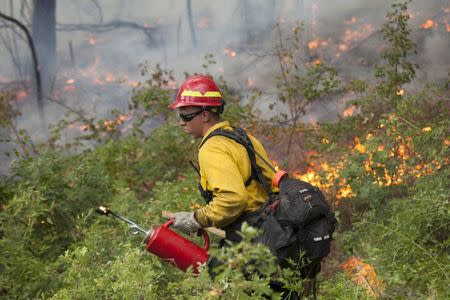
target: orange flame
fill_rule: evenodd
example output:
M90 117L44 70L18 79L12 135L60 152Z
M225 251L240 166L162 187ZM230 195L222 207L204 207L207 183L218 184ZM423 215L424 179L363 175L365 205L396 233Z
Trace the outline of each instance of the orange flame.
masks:
M108 82L113 82L115 79L113 74L111 73L106 73L105 76L105 81Z
M347 29L345 32L343 39L344 44L346 44L366 38L374 31L374 26L371 24L364 24L362 27L357 30L353 30Z
M352 191L351 186L347 183L345 178L340 178L340 171L344 166L343 162L331 165L330 165L325 162L317 166L312 166L319 171L324 172L322 176L318 173L312 168L308 169L306 173L294 172L293 176L298 179L308 182L313 185L321 189L335 194L336 199L351 198L356 196L354 192ZM338 184L336 186L336 180L338 180Z
M407 163L410 157L420 157L420 154L414 151L414 147L412 138L407 138L405 139L397 135L396 140L399 144L386 150L386 145L378 145L376 149L368 152L368 158L363 163L366 172L373 175L375 179L374 183L380 186L385 186L398 185L404 182L404 177L408 175L418 177L431 174L442 167L442 163L436 160L429 162L424 162L416 164L412 166L408 165ZM397 160L398 162L394 169L388 170L384 164L380 163L375 164L373 158L376 151L380 152L383 151L388 151L388 156ZM432 127L425 127L420 130L425 134L432 131ZM446 142L444 139L444 146Z
M236 51L226 48L224 50L224 54L228 56L233 58L236 57L237 54Z
M69 124L68 127L70 129L77 129L81 131L85 131L88 130L89 126L86 124L76 125L78 124Z
M356 113L357 109L355 106L352 106L346 109L342 112L342 117L348 117L352 116Z
M380 297L383 291L383 282L377 278L377 275L373 266L364 262L362 259L352 256L340 265L344 271L351 279L353 282L366 288L366 292L371 295L375 297Z
M431 29L435 24L435 22L433 20L429 19L425 21L421 26L422 29Z
M88 38L88 43L93 46L94 45L98 42L97 41L94 36L90 35Z
M396 95L399 96L404 96L405 92L404 89L398 89L400 90L396 91Z
M381 187L386 186L395 186L404 183L408 176L420 177L431 174L440 169L444 164L448 164L449 158L442 161L435 160L416 163L413 165L410 164L410 158L415 157L420 159L420 154L414 151L413 139L409 137L404 138L396 132L395 126L390 126L390 135L395 134L394 138L395 144L388 147L382 144L364 143L359 137L355 137L352 147L353 153L365 157L362 165L367 174L373 176L373 183ZM310 167L305 172L301 173L297 171L293 173L293 177L306 181L328 193L332 194L337 200L335 205L339 205L339 200L345 198L351 198L356 196L346 178L341 176L341 171L345 166L344 161L346 160L344 156L338 163L328 164L326 161L319 164L313 162L317 156L315 152L306 153L306 159L309 163ZM386 155L396 161L394 166L389 165L375 160L377 152L382 152L385 151ZM365 142L372 140L377 136L376 133L368 133L365 138ZM421 129L424 135L432 131L432 127L425 127ZM446 147L450 146L450 140L445 138L442 142ZM321 143L326 144L331 143L328 139L324 137ZM395 120L395 114L390 114L389 120ZM384 124L380 124L379 129L385 128Z
M16 92L16 99L17 101L21 101L25 100L25 99L28 95L27 91L23 90L19 90L21 91Z
M360 143L360 139L357 137L355 137L354 142L355 140L355 144L354 149L360 153L362 154L366 152L366 147Z
M337 199L348 198L354 197L355 195L352 190L350 185L348 184L341 188L339 189L336 196Z
M112 131L113 129L113 120L104 120L103 122L103 126L107 129L105 130Z
M123 115L119 115L115 121L117 125L121 125L122 124L131 118L131 115L127 115L121 114Z
M347 51L349 47L345 44L339 44L338 49L339 47L339 50L343 52Z
M314 41L310 41L308 44L308 48L311 49L316 49L319 45L319 41L317 40L313 40Z

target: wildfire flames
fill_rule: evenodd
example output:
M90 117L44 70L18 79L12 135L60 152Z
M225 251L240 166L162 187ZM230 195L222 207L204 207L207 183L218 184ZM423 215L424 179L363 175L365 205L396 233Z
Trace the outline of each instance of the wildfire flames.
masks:
M326 40L313 40L308 43L308 48L311 49L315 49L319 47L320 46L326 46L328 45L328 41Z
M429 19L430 20L426 20L421 26L422 29L431 29L435 26L435 22L433 20Z
M236 51L226 48L224 50L224 54L228 56L233 58L236 57L237 54Z
M135 88L141 84L137 80L133 80L129 79L127 74L123 74L110 72L102 72L99 70L102 63L100 56L95 56L94 60L91 66L87 68L77 70L65 75L70 78L65 79L64 84L63 91L68 92L72 92L77 90L77 85L83 86L86 85L85 79L90 80L94 86L102 86L108 84L115 84Z
M132 118L132 114L127 114L129 115L123 114L121 114L116 117L117 118L105 120L104 119L103 124L104 128L108 131L113 131L119 129L119 126L120 126L130 119ZM131 127L129 126L125 127L120 129L122 132L125 132Z
M247 79L247 87L253 87L254 83L254 82L249 76Z
M442 164L438 160L426 161L420 161L421 155L415 151L413 141L411 137L404 138L399 135L395 136L395 145L391 146L380 144L369 148L363 143L359 137L355 137L352 147L350 146L352 155L363 155L364 159L362 165L366 174L372 178L374 184L380 186L393 186L402 184L409 178L414 177L418 178L432 173L442 168ZM314 157L318 154L313 151L306 153L306 160L310 167L304 172L296 171L292 173L294 177L312 184L332 195L338 200L334 205L339 205L339 200L345 198L351 198L356 196L346 178L341 176L341 171L345 166L346 157L342 157L337 163L321 162L315 162ZM378 162L376 157L385 151L389 162L394 162L394 166L389 166L385 163ZM422 134L428 134L433 131L431 127L425 127L421 129ZM365 138L366 143L370 141L375 137L370 132ZM329 144L330 142L325 136L322 140L322 144ZM450 140L446 139L443 141L443 145L450 146ZM410 160L411 156L415 158L417 163L411 165ZM384 129L384 125L380 125L380 129ZM353 106L351 112L354 113ZM395 116L390 116L390 118L395 118ZM395 132L395 126L392 130Z
M352 106L348 108L343 111L341 115L343 116L341 117L348 117L352 116L357 112L357 108L354 106Z
M116 117L112 119L106 119L97 124L92 126L92 125L76 123L69 124L67 128L72 129L78 130L82 132L89 130L90 128L93 130L100 130L102 129L106 131L110 131L119 130L119 129L123 132L125 132L131 127L129 126L122 128L118 128L133 117L131 113L129 114L121 114Z
M312 167L308 169L306 173L294 172L294 177L301 180L306 181L319 188L335 195L336 199L350 198L355 196L349 184L347 184L346 179L340 177L340 171L344 166L343 162L331 165L325 162L322 163L316 166L313 162Z
M353 256L340 265L344 271L346 275L350 277L352 281L358 285L363 286L368 294L372 296L377 298L381 296L384 288L383 282L377 278L377 275L373 266L365 262L361 259Z
M441 23L431 19L427 19L426 21L421 24L421 28L425 30L437 30L439 27L439 23ZM446 30L448 32L450 32L450 25L448 21L449 20L443 20L442 23L443 27L444 25ZM450 12L450 9L449 10Z
M88 43L93 46L94 45L98 42L97 41L95 37L91 35L88 37Z
M367 173L373 175L375 179L374 183L380 186L385 186L398 185L404 182L406 176L420 177L431 174L442 167L441 163L435 160L428 162L424 162L418 163L413 166L408 165L407 162L410 157L421 158L420 154L415 151L413 142L411 137L404 138L398 135L395 140L398 142L397 146L391 147L387 147L381 144L377 147L376 151L366 151L366 148L360 143L359 139L355 139L355 150L362 154L366 153L369 155L367 160L364 161L364 167ZM374 157L377 152L383 152L383 150L387 152L388 157L395 159L398 163L394 170L389 171L386 165L374 162ZM421 130L425 134L432 131L432 127L426 127ZM373 137L370 133L365 140L369 140Z
M357 24L361 21L355 16L353 16L349 19L345 20L343 24L346 26L357 27L353 29L347 28L345 31L343 36L336 42L335 46L340 53L337 53L336 56L339 57L342 52L346 52L351 48L353 44L366 38L374 32L374 26L371 24ZM318 49L321 47L325 47L330 45L334 38L321 39L319 38L314 38L313 40L309 41L307 45L310 50ZM317 34L313 34L314 37Z
M19 101L24 101L28 96L28 92L24 90L20 90L16 92L16 100Z

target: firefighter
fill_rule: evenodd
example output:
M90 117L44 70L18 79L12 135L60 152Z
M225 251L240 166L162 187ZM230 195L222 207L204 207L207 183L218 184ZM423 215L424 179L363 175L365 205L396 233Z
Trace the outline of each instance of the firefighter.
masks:
M229 123L221 118L225 103L216 84L211 78L201 75L196 75L188 78L182 85L179 90L175 101L168 106L171 110L179 109L179 123L185 132L197 139L201 139L198 155L200 180L199 189L207 204L197 210L189 212L178 212L174 214L174 227L183 232L189 234L196 232L200 229L211 226L223 229L226 234L225 239L220 241L219 247L226 246L225 240L229 241L235 243L242 239L238 233L243 223L247 222L252 225L252 220L258 217L258 210L269 198L277 193L278 189L268 185L276 174L263 160L270 162L267 154L262 144L254 137L247 134L255 151L259 154L256 158L256 164L260 167L259 174L255 176L248 153L244 146L229 138L221 135L208 136L218 129L233 130ZM284 288L280 282L270 280L270 286L274 291L282 292L286 299L299 299L297 293ZM214 276L214 267L221 263L213 258L208 265L211 275ZM265 177L266 185L262 184L257 180L258 176Z
M227 240L238 242L241 238L236 232L240 230L242 223L268 200L269 195L257 180L252 178L251 163L246 149L235 141L223 136L217 136L207 139L208 135L217 129L233 130L228 121L222 120L220 116L223 111L225 103L215 82L207 76L196 75L190 77L184 82L179 90L175 101L168 107L173 110L179 109L179 124L188 134L197 139L203 139L198 153L200 180L199 188L207 204L196 211L175 213L174 227L188 234L195 232L201 228L213 226L225 230ZM249 135L254 148L266 161L270 161L265 150L260 142L255 138ZM260 161L258 156L257 162L268 182L272 182L274 174L270 168Z

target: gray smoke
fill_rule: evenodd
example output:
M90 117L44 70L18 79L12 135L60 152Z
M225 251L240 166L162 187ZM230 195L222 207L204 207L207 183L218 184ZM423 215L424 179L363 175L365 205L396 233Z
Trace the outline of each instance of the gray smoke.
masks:
M218 0L214 1L192 0L192 12L196 44L192 38L185 1L153 0L79 1L59 0L57 4L57 34L58 72L54 84L55 96L69 106L80 107L102 118L113 108L126 110L132 88L132 82L145 80L140 74L139 65L145 61L152 65L158 63L164 67L173 70L178 84L184 79L183 72L203 72L204 54L213 53L216 63L208 69L216 77L223 76L232 87L245 93L256 87L266 92L261 105L263 109L269 104L277 101L275 90L276 77L281 73L275 51L279 38L276 24L280 23L284 38L288 37L295 22L304 22L303 48L307 49L307 43L317 39L319 45L302 56L302 61L309 62L319 59L328 62L339 69L342 79L369 78L373 65L379 62L380 50L383 44L381 36L378 32L393 1L349 0L321 1L317 0ZM413 1L410 6L412 35L418 45L419 54L412 59L421 64L418 79L441 80L448 77L450 58L448 54L450 34L447 30L450 9L448 1ZM17 71L5 46L0 48L0 82L2 89L9 87L29 65L29 52L25 43L19 39L16 57L20 62L21 72ZM34 99L30 98L17 104L23 113L17 120L18 127L27 129L35 140L45 139L41 131L32 129L40 127ZM344 106L341 98L332 103L320 102L304 120L336 119ZM66 109L47 101L45 108L47 123L53 123L62 118ZM150 35L141 30L127 26L110 28L101 33L96 30L100 25L119 21L149 27ZM68 30L68 24L91 24L91 30ZM19 3L13 7L13 15L29 25L30 19L22 19ZM1 12L10 13L10 1L1 1L0 8ZM422 29L421 25L428 19L432 19L436 25L429 29ZM11 35L10 29L2 28L0 33ZM73 58L70 54L69 42L73 47ZM25 8L25 17L31 14ZM73 84L66 83L71 79L75 80ZM284 110L280 106L276 112Z

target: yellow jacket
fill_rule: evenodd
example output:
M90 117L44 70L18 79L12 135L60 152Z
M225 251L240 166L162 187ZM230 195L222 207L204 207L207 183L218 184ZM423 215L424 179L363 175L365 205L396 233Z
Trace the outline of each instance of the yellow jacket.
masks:
M214 136L209 139L203 144L199 150L200 182L203 189L212 191L213 195L212 201L208 204L195 212L195 216L197 220L202 226L207 227L212 226L221 228L231 223L235 220L244 212L256 211L268 199L268 195L262 186L254 179L246 188L245 183L251 174L251 164L246 150L243 146L228 138L223 136ZM261 168L270 185L275 173L256 155L257 163ZM249 134L249 137L256 151L263 156L266 161L270 161L264 148L260 142ZM221 128L228 130L233 130L227 120L216 124L210 128L203 139L216 129ZM273 187L274 192L278 191Z

